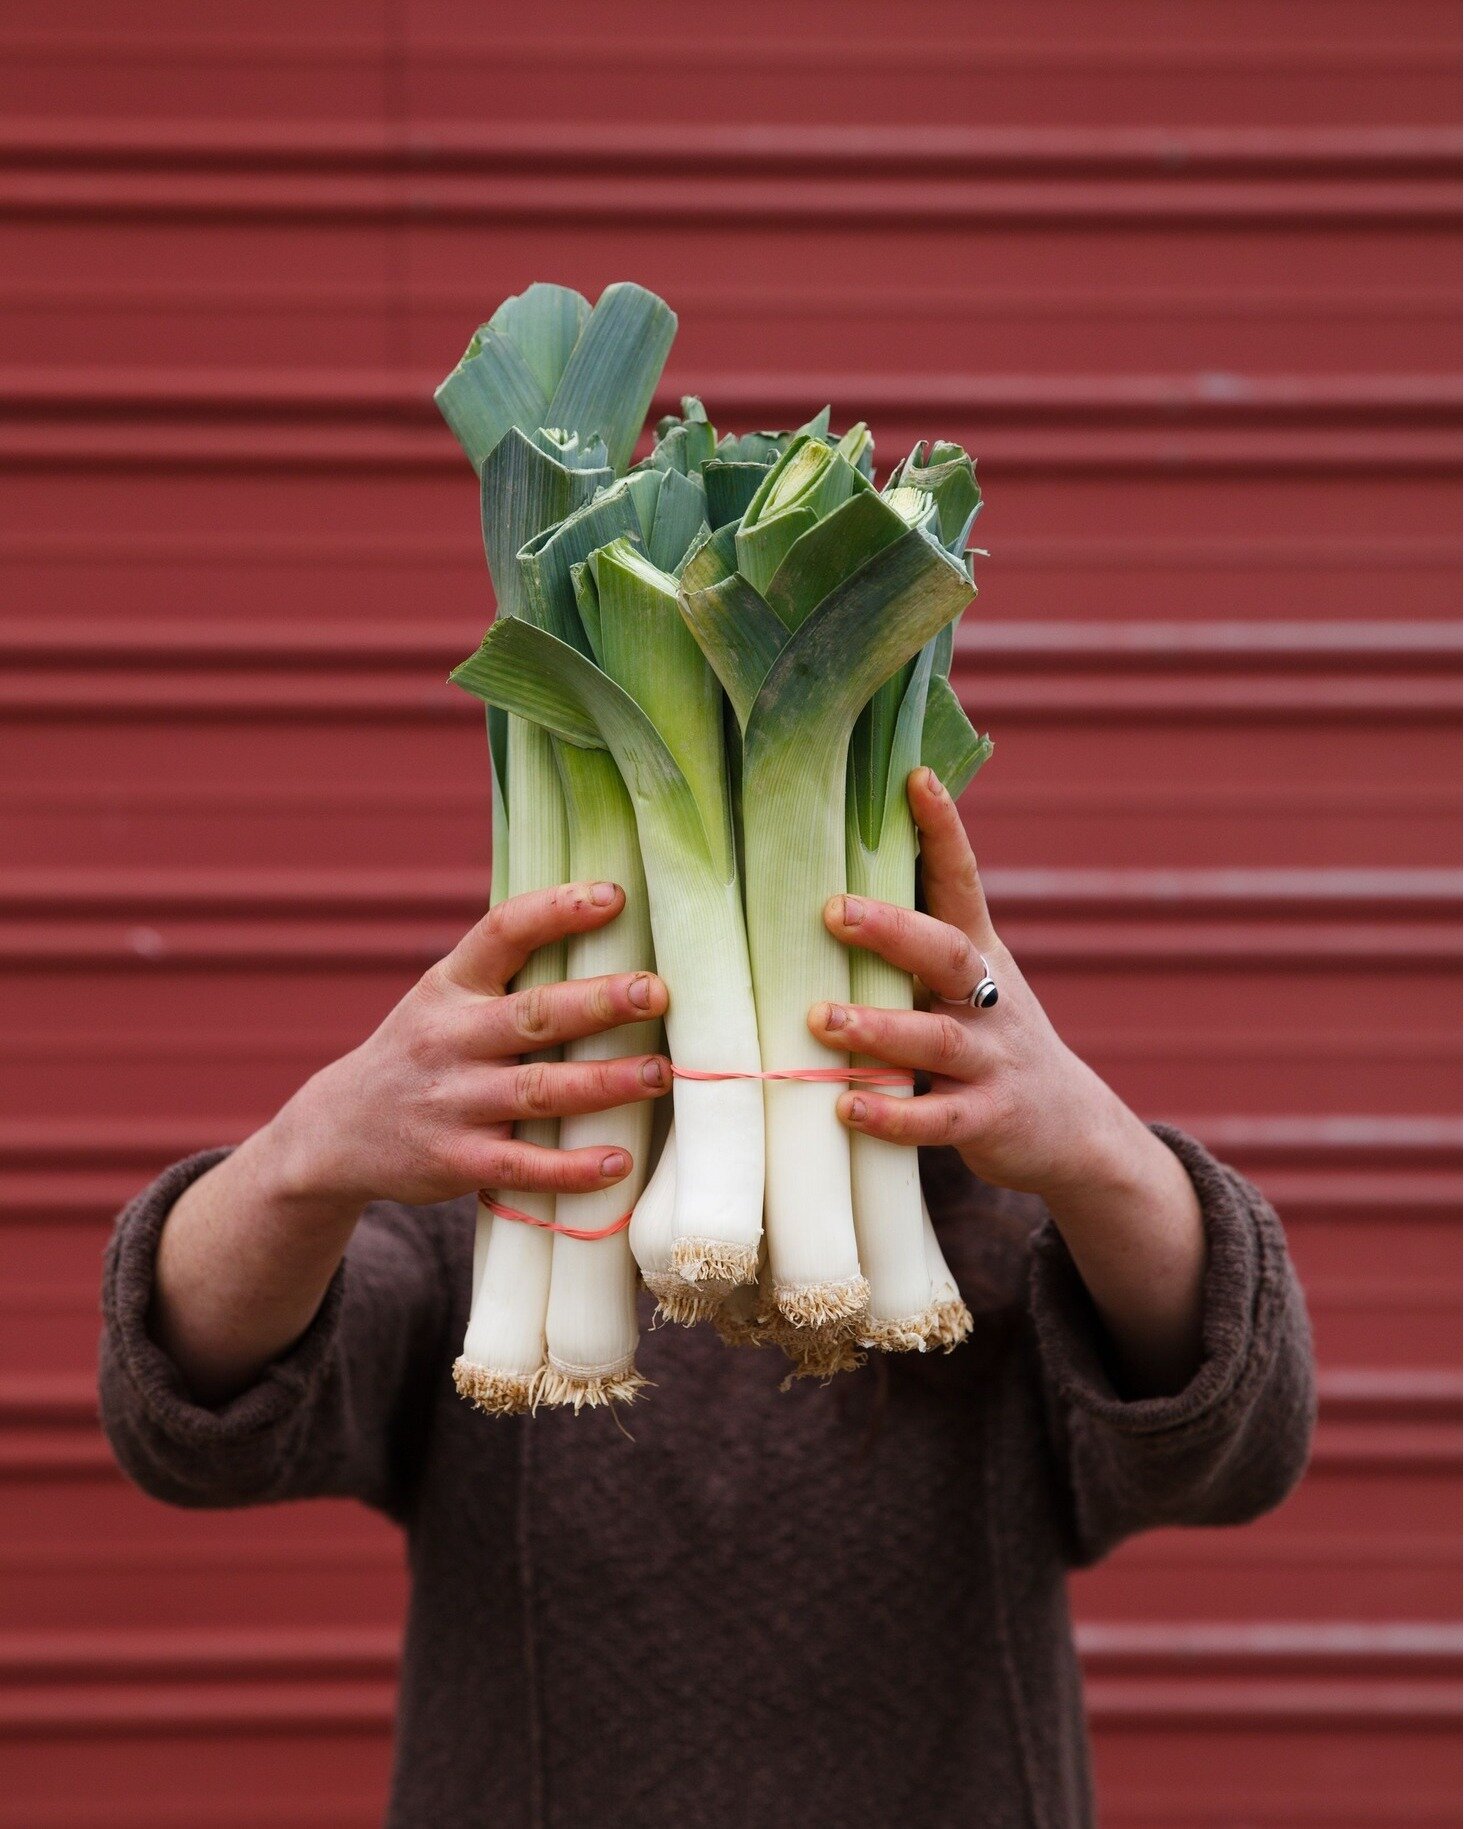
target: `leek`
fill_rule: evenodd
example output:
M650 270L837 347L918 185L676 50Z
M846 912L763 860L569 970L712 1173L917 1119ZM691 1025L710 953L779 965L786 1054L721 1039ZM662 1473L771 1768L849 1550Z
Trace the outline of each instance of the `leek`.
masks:
M729 561L728 543L716 535L694 555L682 593L682 612L727 691L742 732L742 790L748 931L763 1056L782 1070L827 1069L830 1055L809 1033L805 1017L813 1003L850 1000L849 954L825 931L820 910L846 884L845 775L851 734L862 709L881 686L962 611L972 594L968 571L932 535L875 494L865 472L869 437L858 427L834 448L808 434L791 442L755 494L731 542L737 568L716 579ZM868 1313L869 1287L861 1268L853 1217L849 1138L836 1113L837 1089L824 1083L770 1082L766 1087L768 1244L774 1304L789 1323L842 1336L858 1331Z
M587 655L578 643L520 621L496 623L477 652L451 675L454 681L517 717L538 721L566 743L612 754L633 804L646 878L657 967L668 988L667 1039L676 1066L713 1073L756 1074L761 1067L732 830L720 699L714 679L678 615L675 578L655 566L636 542L624 535L597 551L576 575ZM756 1276L762 1214L764 1149L761 1094L753 1080L677 1081L673 1273L686 1282L717 1295ZM616 487L635 497L634 477Z
M920 1203L927 1268L931 1283L934 1315L934 1326L927 1339L927 1346L937 1346L948 1352L963 1342L972 1332L973 1320L943 1253L928 1207L922 1194Z
M628 1236L631 1253L645 1283L666 1317L682 1321L702 1318L699 1308L682 1306L683 1286L672 1267L674 1247L674 1208L676 1192L676 1162L675 1129L673 1121L651 1175L635 1205Z
M675 315L652 294L629 284L608 287L594 308L568 288L538 285L501 305L436 393L439 407L479 475L484 546L501 620L515 620L523 610L518 553L531 539L591 500L629 461L676 328ZM547 1331L554 1249L555 1200L547 1194L524 1192L518 1203L540 1226L500 1220L480 1201L475 1242L473 1299L463 1350L454 1370L459 1391L491 1413L525 1409L537 1400L548 1372ZM494 770L494 891L514 895L562 883L569 873L569 825L552 742L536 724L489 715L489 740ZM541 948L515 981L515 990L561 980L569 967L565 947ZM531 1143L552 1146L560 1140L556 1120L522 1122L515 1133ZM600 1375L573 1354L563 1362L575 1374ZM567 1293L558 1308L562 1321L582 1307ZM576 961L598 955L579 948ZM567 1395L562 1383L547 1395Z
M910 773L922 761L959 792L990 748L974 732L948 685L953 629L947 624L917 658L878 690L860 716L850 749L846 814L849 888L857 894L913 908L918 845L905 789ZM860 1261L870 1285L870 1318L862 1339L884 1350L923 1350L949 1341L954 1324L942 1293L950 1273L933 1271L931 1247L940 1254L932 1229L927 1235L916 1150L857 1132L850 1138L853 1208ZM970 460L958 447L941 446L936 469L923 463L923 446L896 469L884 499L961 562L981 496ZM911 978L875 954L856 948L850 955L850 996L860 1005L908 1010L914 1006Z
M535 1401L581 1407L632 1399L644 1383L636 1370L636 1269L625 1230L595 1240L554 1233L545 1324L545 1366L536 1386ZM655 965L646 892L632 807L611 757L551 740L568 823L569 874L577 880L614 880L624 890L625 906L612 924L571 940L566 967L571 978L639 971ZM537 626L583 641L574 595L573 570L590 551L637 526L634 502L624 490L610 493L527 543L518 558L523 616ZM560 1146L615 1145L624 1150L632 1166L626 1177L609 1188L556 1197L555 1221L574 1230L602 1230L632 1209L646 1179L654 1111L650 1103L636 1103L616 1110L572 1116L560 1121ZM574 1041L563 1051L570 1060L606 1060L656 1048L661 1024L651 1020Z

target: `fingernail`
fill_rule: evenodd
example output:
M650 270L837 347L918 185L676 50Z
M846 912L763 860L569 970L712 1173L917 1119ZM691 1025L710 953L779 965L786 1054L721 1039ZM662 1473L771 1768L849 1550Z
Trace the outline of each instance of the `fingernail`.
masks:
M847 1020L847 1012L845 1008L837 1004L830 1003L824 1005L821 1020L821 1026L830 1031L836 1031L844 1028Z
M608 882L597 882L590 887L590 899L593 904L603 907L611 905L616 898L617 890L615 884Z
M634 978L628 988L627 995L628 1001L638 1009L649 1010L651 1003L651 980L648 975L642 974Z
M657 1057L644 1062L641 1071L642 1082L651 1087L660 1087L665 1085L665 1070L664 1063Z
M946 791L943 784L931 768L926 767L925 772L925 785L932 796L941 799L946 798Z
M862 921L864 914L864 905L858 898L845 895L843 903L843 924L847 926L859 925Z
M849 1099L845 1108L848 1119L853 1122L859 1122L863 1120L866 1114L866 1103L862 1098L855 1096Z
M608 1179L618 1178L627 1172L629 1165L628 1159L622 1152L616 1151L608 1154L602 1159L601 1174Z

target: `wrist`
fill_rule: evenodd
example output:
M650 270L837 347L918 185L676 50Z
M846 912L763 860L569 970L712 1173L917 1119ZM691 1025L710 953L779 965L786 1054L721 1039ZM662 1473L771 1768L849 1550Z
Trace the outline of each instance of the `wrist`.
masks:
M1152 1238L1166 1234L1174 1222L1199 1216L1196 1199L1185 1167L1163 1141L1115 1098L1125 1122L1115 1122L1094 1145L1088 1165L1081 1174L1057 1180L1043 1192L1043 1198L1058 1228L1072 1247L1081 1239L1137 1230L1136 1236Z
M1179 1166L1164 1144L1110 1088L1093 1076L1095 1082L1085 1118L1072 1127L1061 1160L1054 1163L1034 1190L1057 1216L1079 1204L1087 1208L1140 1201L1156 1183L1165 1180L1164 1162Z
M298 1218L338 1219L356 1216L373 1195L371 1190L357 1186L348 1171L337 1122L332 1119L328 1077L333 1070L327 1067L303 1085L268 1123L243 1146L252 1156L261 1194L273 1206Z

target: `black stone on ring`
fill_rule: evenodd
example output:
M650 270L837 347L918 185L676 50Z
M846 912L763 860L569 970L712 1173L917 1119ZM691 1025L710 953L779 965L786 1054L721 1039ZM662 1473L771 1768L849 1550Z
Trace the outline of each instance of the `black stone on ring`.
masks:
M982 972L982 976L971 992L963 998L953 999L941 997L940 1001L950 1004L969 1005L974 1008L985 1009L993 1006L999 1001L999 990L984 955L978 954Z

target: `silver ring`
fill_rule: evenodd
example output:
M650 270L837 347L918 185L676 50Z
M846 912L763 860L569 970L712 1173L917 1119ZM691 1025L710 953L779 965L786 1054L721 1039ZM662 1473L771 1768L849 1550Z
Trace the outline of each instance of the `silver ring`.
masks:
M984 955L978 953L982 975L969 994L963 998L952 999L937 995L940 1001L949 1004L984 1009L994 1006L999 1001L999 990Z

